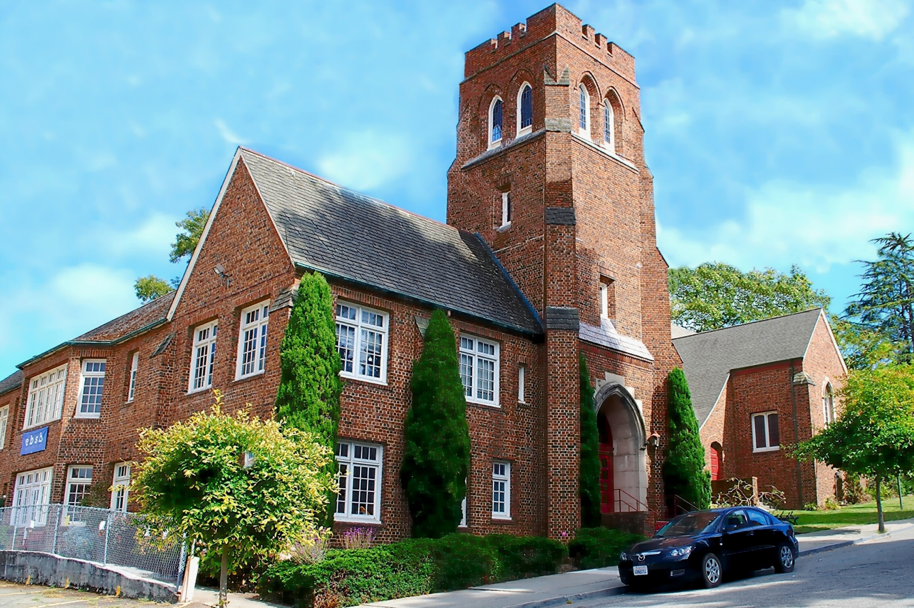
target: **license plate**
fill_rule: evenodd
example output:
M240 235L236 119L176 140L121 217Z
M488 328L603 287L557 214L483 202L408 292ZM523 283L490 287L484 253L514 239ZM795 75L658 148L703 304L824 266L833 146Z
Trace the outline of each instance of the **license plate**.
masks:
M644 576L648 575L648 567L646 566L634 566L633 570L633 574L636 576Z

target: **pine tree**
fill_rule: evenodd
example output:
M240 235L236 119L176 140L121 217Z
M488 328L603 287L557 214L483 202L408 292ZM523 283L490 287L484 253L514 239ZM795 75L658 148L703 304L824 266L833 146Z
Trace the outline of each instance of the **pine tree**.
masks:
M340 376L341 362L337 351L332 294L325 278L320 273L306 274L302 277L281 346L281 377L275 404L276 418L285 425L312 433L317 442L335 452L340 414L340 397L343 386ZM332 522L336 496L331 494L324 523L328 525ZM331 459L326 469L335 477L336 463Z
M465 496L470 457L470 442L464 389L459 370L455 337L445 314L440 310L433 313L425 333L423 353L414 365L411 382L412 405L407 415L405 426L405 449L401 478L413 522L412 533L414 537L437 538L456 531L462 517L461 504Z
M601 491L600 484L601 464L599 458L599 433L597 425L597 419L593 401L594 391L590 381L588 368L584 355L580 354L579 368L580 372L580 399L581 415L580 424L581 446L581 455L579 473L579 489L581 504L582 527L598 527L601 523Z
M668 447L665 461L662 469L667 496L677 495L698 509L707 509L710 505L710 474L705 468L705 453L700 439L698 422L692 405L690 393L684 371L676 367L669 373L668 382Z

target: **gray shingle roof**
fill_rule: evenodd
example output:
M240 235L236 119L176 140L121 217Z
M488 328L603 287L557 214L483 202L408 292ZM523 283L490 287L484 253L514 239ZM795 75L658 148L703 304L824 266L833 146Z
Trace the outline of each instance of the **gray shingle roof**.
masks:
M710 413L724 385L729 371L804 357L822 310L818 308L807 311L713 331L705 332L674 338L673 342L682 360L699 424L703 424Z
M380 201L340 187L308 173L242 148L241 155L295 264L336 277L486 320L498 325L528 333L542 333L538 317L479 236L405 211Z
M11 391L21 386L23 379L23 371L18 370L6 378L0 381L0 395Z

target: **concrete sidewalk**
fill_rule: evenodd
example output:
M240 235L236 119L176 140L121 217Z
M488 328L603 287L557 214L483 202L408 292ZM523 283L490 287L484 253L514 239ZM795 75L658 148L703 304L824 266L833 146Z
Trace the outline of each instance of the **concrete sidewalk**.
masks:
M886 534L878 534L878 524L857 525L798 535L798 539L800 543L800 557L861 543L877 538L884 538L900 531L914 526L914 519L909 519L889 522L885 524Z

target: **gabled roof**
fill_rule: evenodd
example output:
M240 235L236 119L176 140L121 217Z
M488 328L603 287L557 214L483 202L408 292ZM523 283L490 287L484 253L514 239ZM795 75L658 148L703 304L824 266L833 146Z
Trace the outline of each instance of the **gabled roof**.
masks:
M7 393L21 386L23 379L23 372L20 370L17 371L0 381L0 395Z
M167 313L175 296L175 292L170 292L73 339L60 344L18 365L21 368L66 346L76 346L86 344L99 344L104 345L115 344L125 340L165 322Z
M543 330L537 315L481 237L417 215L345 188L247 149L239 148L210 218L212 222L238 159L245 164L293 263L299 268L318 271L328 276L481 319L502 327L529 334L540 334ZM177 293L179 299L196 259L196 253ZM209 229L208 224L198 247L202 246Z
M823 314L821 307L811 310L713 331L697 333L674 338L673 342L682 360L699 424L703 424L711 412L723 388L729 372L738 369L803 358L810 342L819 319Z

